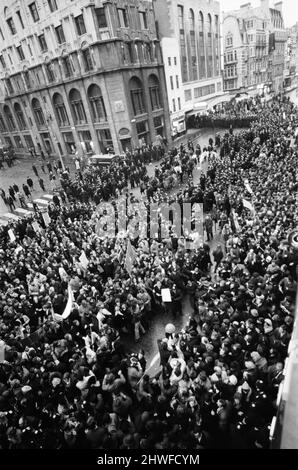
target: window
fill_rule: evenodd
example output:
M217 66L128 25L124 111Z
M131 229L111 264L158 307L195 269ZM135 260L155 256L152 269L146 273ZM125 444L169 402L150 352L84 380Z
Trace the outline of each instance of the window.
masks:
M148 121L142 121L136 123L136 126L138 138L141 144L142 143L148 143L148 133L149 133L148 129L149 129L148 125Z
M174 57L174 65L177 66L177 57Z
M107 21L105 12L105 8L103 7L101 8L96 8L95 10L98 26L100 28L105 28L109 25L107 25Z
M104 102L102 95L101 89L96 85L91 85L88 90L88 96L91 107L93 121L96 122L107 121L107 117Z
M63 126L67 126L69 125L69 121L67 113L62 96L58 93L55 93L53 97L53 103L58 123L59 127Z
M48 154L51 154L53 150L52 149L52 145L51 138L49 133L41 133L40 135L42 139L45 149Z
M181 110L181 99L182 98L178 97L178 109Z
M45 69L46 67L46 72L48 80L50 83L55 81L56 77L55 78L54 67L52 63L48 63L50 64L46 64Z
M33 56L32 49L29 43L26 45L28 46L29 54L32 58Z
M57 10L58 9L56 0L48 0L48 3L50 11L53 12Z
M179 88L179 77L180 76L176 75L176 86L178 90Z
M14 22L12 18L8 18L6 21L12 35L15 35L17 31L16 30Z
M163 116L158 116L153 118L153 121L155 132L156 137L158 135L163 136L163 131L164 127Z
M72 77L74 72L73 64L70 56L68 56L63 59L63 65L64 73L66 78Z
M171 66L171 57L168 57L168 65Z
M70 154L75 154L76 150L75 140L74 139L73 134L72 132L68 132L66 133L62 133L63 138L66 148L67 152Z
M16 48L17 52L20 60L21 61L25 60L25 58L22 46L21 45L17 47Z
M192 91L190 88L189 90L185 90L185 101L190 101L192 98Z
M12 142L10 138L11 137L4 137L4 138L6 145L10 147L11 148L13 147Z
M24 71L23 74L24 79L27 89L31 89L32 88L32 84L31 83L29 71Z
M29 150L35 147L34 146L34 145L31 135L24 135L25 142L28 149Z
M142 31L144 29L148 29L147 14L146 12L139 12L140 22Z
M88 153L92 152L93 150L93 144L90 131L84 130L86 131L83 131L79 132L79 137L80 141L83 145L83 150Z
M3 69L6 68L6 64L4 59L2 55L0 55L0 62Z
M82 51L82 55L84 63L85 70L86 72L92 70L93 70L94 67L92 59L90 50L88 49L86 49Z
M84 107L81 96L78 90L74 89L72 89L69 96L72 109L73 116L75 124L86 123L86 120L87 121Z
M46 52L48 49L44 34L42 34L38 36L39 45L42 52Z
M118 18L118 22L120 27L122 28L126 28L129 26L128 22L128 18L126 9L118 8L117 10Z
M0 34L3 41L5 40L1 27L0 29Z
M9 78L7 78L6 81L6 83L8 91L9 94L13 94L14 93L14 89L12 85L11 79Z
M9 107L6 104L3 109L5 118L6 120L7 126L9 131L14 131L16 130L16 126L11 112Z
M175 99L172 99L172 104L173 112L176 112L176 103Z
M62 25L59 25L59 26L55 28L56 34L56 36L58 44L62 44L66 42L64 33Z
M154 75L150 75L148 83L149 87L149 90L151 105L152 110L160 109L162 107L161 105L159 87L159 83L158 78Z
M170 80L171 90L174 90L173 77L174 76L170 76Z
M29 5L29 9L33 20L35 22L39 21L39 15L37 10L36 3L34 2Z
M183 6L179 5L177 6L178 10L178 16L179 30L184 29L184 17Z
M23 112L20 105L17 102L14 106L14 109L18 124L20 130L24 130L28 128L27 127Z
M16 148L23 148L23 146L20 136L13 136L15 143Z
M134 115L138 115L143 114L146 112L144 102L143 89L142 82L137 77L130 79L130 91L133 109Z
M103 154L106 154L108 150L109 149L113 149L113 142L111 134L110 129L106 128L106 129L97 130L97 137L100 149Z
M84 34L86 34L86 29L84 21L83 14L79 15L80 16L75 17L75 22L77 33L80 36Z
M3 132L7 132L7 131L4 119L3 118L2 114L0 114L0 131Z
M45 125L45 121L43 111L41 107L40 103L38 99L34 98L32 101L32 105L33 111L35 117L36 123L38 127L41 127Z
M17 15L22 28L23 29L24 29L24 25L20 11L17 11L16 13Z

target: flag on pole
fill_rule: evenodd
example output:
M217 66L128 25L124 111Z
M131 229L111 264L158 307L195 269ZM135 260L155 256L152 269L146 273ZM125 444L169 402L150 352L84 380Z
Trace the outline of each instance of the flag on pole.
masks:
M125 262L125 267L130 276L131 276L132 271L133 267L136 257L136 253L134 249L131 244L130 240L128 240L127 247Z
M245 199L243 199L243 206L252 212L253 215L255 215L255 211L254 207L252 203Z
M70 285L68 285L68 299L67 304L64 311L62 315L62 317L64 320L68 318L72 310L74 301L73 292Z

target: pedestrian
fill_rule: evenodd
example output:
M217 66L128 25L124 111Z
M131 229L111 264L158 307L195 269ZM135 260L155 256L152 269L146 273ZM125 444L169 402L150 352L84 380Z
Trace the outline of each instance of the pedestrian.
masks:
M45 191L44 181L40 176L39 180L39 184L42 190Z
M33 181L29 176L27 179L27 184L31 191L35 190L34 189L33 185Z
M23 193L19 193L18 196L20 204L21 207L25 209L27 208L27 207L24 194Z
M25 184L23 184L23 188L24 194L25 194L27 198L30 198L31 197L31 193L28 186Z
M48 161L46 165L47 165L47 167L49 174L52 172L52 166L50 162Z
M15 193L19 193L19 188L17 184L15 182L12 187L13 187Z
M209 242L212 238L213 240L213 221L209 214L207 215L204 222L204 226L207 234L207 239Z
M14 200L10 195L7 200L7 203L9 207L11 212L13 212L14 209L15 211L15 207Z
M9 187L8 191L13 200L15 200L15 192L12 186L9 186Z
M35 165L32 165L32 168L37 178L38 178L39 174L38 176L38 172L37 169Z
M5 204L6 204L6 195L5 191L1 188L0 190L1 196Z
M41 166L41 168L44 174L46 173L44 163L42 163Z
M220 244L218 244L216 249L212 252L214 260L215 261L215 265L214 272L216 272L224 256L224 254L222 248Z

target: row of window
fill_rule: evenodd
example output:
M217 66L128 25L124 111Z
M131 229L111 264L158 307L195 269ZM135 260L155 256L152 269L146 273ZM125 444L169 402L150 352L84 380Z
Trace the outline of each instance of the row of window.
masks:
M171 66L172 64L172 58L170 57L168 57L168 65ZM177 57L174 57L173 59L173 63L176 67L177 65Z
M0 114L0 130L3 132L12 132L17 130L15 120L15 117L20 130L25 130L33 125L32 120L28 117L29 125L28 124L23 111L19 103L14 104L14 117L8 105L4 106L3 111L5 119ZM106 109L100 88L96 84L89 86L87 93L93 122L106 122L107 118ZM87 123L87 118L80 92L76 89L72 89L69 94L69 98L70 106L74 123L77 124ZM70 126L70 122L67 110L63 98L59 93L55 93L52 101L56 116L57 122L59 127ZM38 98L33 98L31 105L36 124L38 128L46 126L47 122L41 103Z
M107 118L106 109L100 88L96 85L91 85L88 89L87 93L93 122L106 122ZM146 109L142 82L139 78L135 77L130 80L129 85L134 116L136 116L146 113ZM87 123L87 116L83 101L80 92L76 89L72 89L69 94L69 101L73 120L76 125ZM59 93L55 93L53 97L53 105L59 127L70 126L70 122L67 110L63 98ZM148 80L149 93L151 108L154 111L162 108L160 96L159 81L155 75L151 75ZM15 119L8 105L3 108L5 120L0 114L0 131L4 132L17 130ZM38 128L46 126L47 121L44 114L42 106L37 98L34 98L31 103L33 114ZM20 104L16 103L14 106L14 113L20 130L28 129L28 124ZM29 116L29 126L33 124Z
M211 94L215 93L215 84L205 85L207 86L198 87L194 88L194 99L198 98ZM185 91L185 101L191 101L192 99L192 90L190 89L186 90Z
M33 22L37 23L40 19L40 18L37 7L36 2L31 2L28 6ZM10 31L12 35L16 35L17 31L13 17L11 17L6 20L6 22ZM49 10L52 12L56 11L58 8L57 4L57 0L47 0ZM17 17L18 17L18 21L22 29L24 29L25 28L21 12L19 9L16 13Z

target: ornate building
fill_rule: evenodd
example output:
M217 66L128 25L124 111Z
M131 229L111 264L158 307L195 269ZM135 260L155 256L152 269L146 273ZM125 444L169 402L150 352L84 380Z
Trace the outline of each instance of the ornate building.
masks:
M0 131L2 144L11 145L22 155L31 148L59 155L74 154L103 153L112 146L116 154L143 142L154 143L157 135L170 137L168 108L162 56L156 32L152 0L0 0L0 75L2 91L2 102L0 106Z

